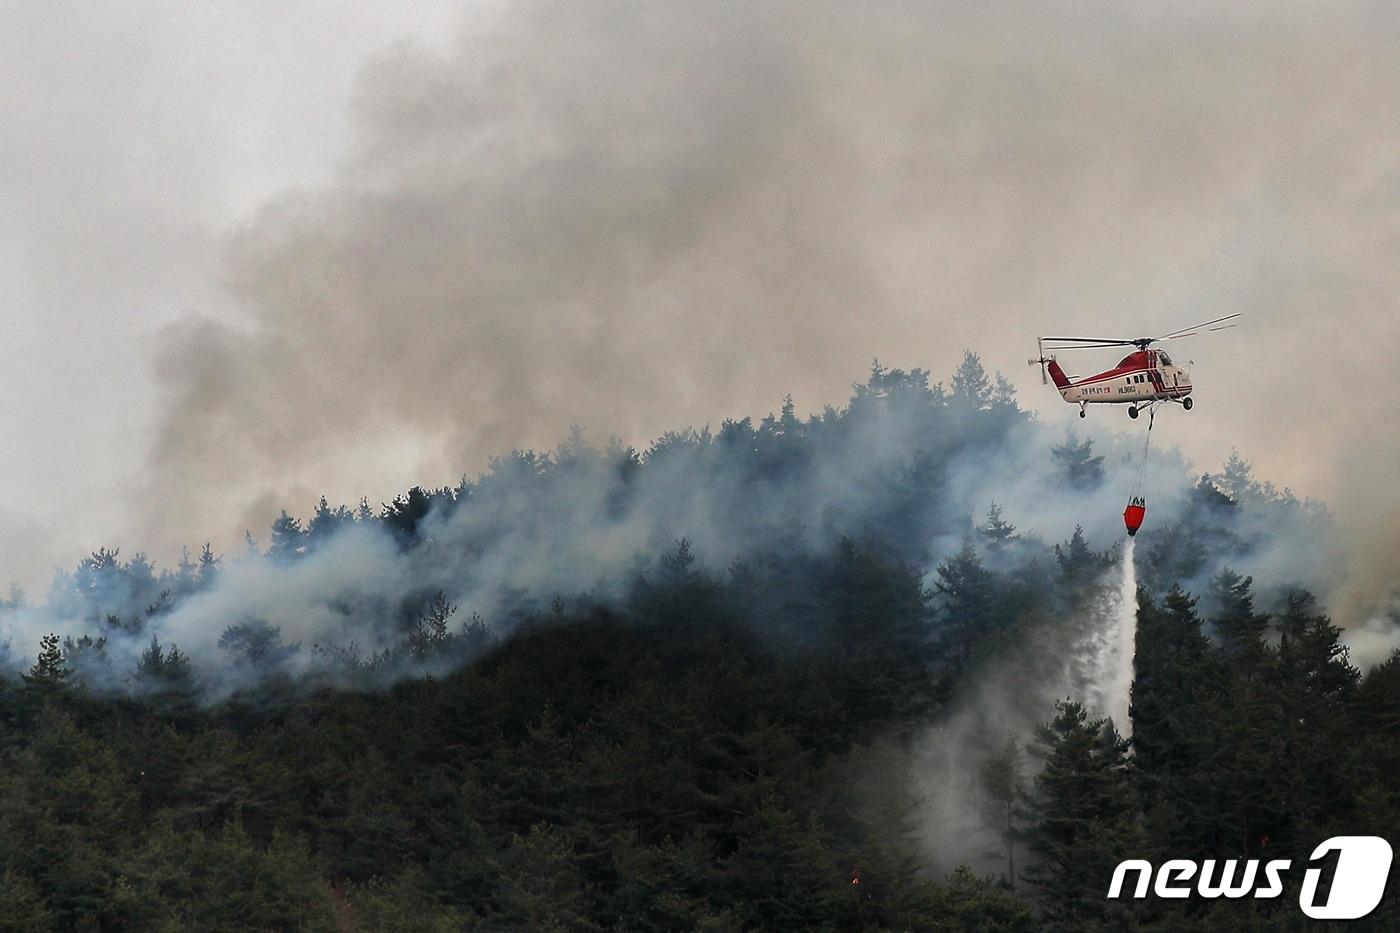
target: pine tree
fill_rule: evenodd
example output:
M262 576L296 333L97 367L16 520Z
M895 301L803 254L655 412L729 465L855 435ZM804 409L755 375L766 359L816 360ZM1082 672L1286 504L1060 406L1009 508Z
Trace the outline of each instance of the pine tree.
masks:
M1254 480L1251 463L1243 459L1236 450L1233 450L1221 473L1210 475L1209 479L1213 486L1235 503L1241 503L1259 492L1259 484Z
M173 641L169 650L166 654L161 673L164 681L172 693L187 693L193 695L195 687L193 670L187 657Z
M1370 737L1369 748L1375 760L1375 772L1389 779L1400 772L1400 648L1396 648L1384 662L1371 669L1359 686L1356 706L1357 724L1363 734Z
M410 656L418 660L424 660L441 654L446 651L451 640L452 636L448 629L449 620L458 608L448 602L440 590L427 609L417 621L407 640Z
M1218 669L1191 596L1174 585L1160 608L1140 592L1134 679L1131 689L1131 710L1135 763L1144 776L1149 803L1178 791L1177 779L1198 767L1190 736L1200 716L1200 703L1205 691L1220 684Z
M1268 615L1255 614L1251 589L1253 577L1242 577L1227 568L1211 581L1210 604L1215 607L1212 618L1216 632L1220 638L1222 655L1247 681L1251 679L1267 654L1266 637L1269 624Z
M61 639L55 632L40 637L40 650L34 663L27 674L22 674L21 678L26 696L39 703L45 702L61 694L65 689L72 672L66 667L60 645Z
M1093 441L1088 438L1078 442L1076 435L1071 431L1063 444L1052 447L1052 453L1057 470L1066 483L1076 490L1091 491L1101 486L1104 480L1103 456L1093 456Z
M1056 544L1053 550L1065 582L1077 588L1097 582L1105 569L1112 565L1112 553L1100 553L1092 551L1089 547L1082 526L1076 525L1070 539L1062 544Z
M995 374L995 383L993 388L991 400L993 408L1017 409L1015 386L999 371Z
M493 924L501 929L566 930L586 931L597 928L588 918L585 885L578 860L565 831L541 822L531 827L527 835L514 835L499 861L498 875L500 882L494 894L491 915Z
M1136 809L1130 774L1128 746L1108 719L1090 719L1081 704L1068 700L1056 703L1057 717L1037 729L1037 743L1045 765L1035 781L1035 792L1031 806L1030 846L1039 860L1023 874L1043 892L1045 918L1061 929L1086 929L1104 920L1106 913L1103 884L1119 861L1130 855L1137 836L1132 819Z
M683 538L676 542L675 552L661 556L663 577L671 587L691 586L699 580L699 572L694 566L696 560L689 541Z
M945 653L958 664L966 664L976 644L999 626L1010 622L997 616L996 588L993 574L984 567L969 537L965 539L957 554L937 566L934 588L940 598L940 615L943 621Z
M172 644L168 652L163 649L154 634L150 643L140 656L135 673L136 680L143 692L168 698L175 697L193 698L192 672L188 660L176 645Z
M221 557L215 556L210 543L206 543L203 547L199 560L198 579L198 584L201 589L211 589L218 577L220 570Z
M1275 715L1272 740L1279 753L1271 764L1295 842L1301 847L1338 813L1345 813L1354 792L1360 783L1358 756L1364 761L1370 756L1356 741L1355 702L1360 676L1341 641L1341 630L1318 608L1312 594L1297 589L1287 595L1284 608L1277 621L1279 637L1271 707Z
M951 400L979 409L991 407L994 396L994 388L977 354L965 349L962 361L951 379Z
M1280 663L1284 668L1284 675L1303 687L1308 694L1325 708L1338 708L1353 695L1361 675L1350 662L1348 651L1341 639L1341 629L1320 611L1312 594L1304 590L1293 590L1286 596L1285 609L1277 623L1280 634Z
M1016 526L1003 520L1002 510L996 502L992 502L989 507L986 522L976 530L987 540L987 547L994 554L1001 554L1016 538Z
M420 524L424 521L433 509L435 499L441 497L450 498L450 489L437 493L431 493L418 486L413 486L406 495L398 496L384 508L379 520L396 535L401 545L407 547L417 541ZM527 457L493 460L493 469L499 464L504 469L522 468L522 473L542 469L549 456L539 457L531 454Z
M870 548L862 548L843 537L823 583L825 610L830 614L832 635L843 658L839 694L843 700L869 717L906 723L927 712L935 694L928 661L929 615L928 594L924 591L918 571L910 565L886 561Z
M343 505L330 509L326 497L321 496L306 529L307 548L315 547L323 543L341 529L355 522L355 515Z
M305 534L299 521L283 510L271 528L268 556L274 560L286 563L293 560L305 553Z
M257 670L266 672L274 670L299 649L300 643L288 645L283 644L279 628L259 619L255 619L228 626L218 640L218 646L231 654L235 660Z
M1005 884L1014 892L1017 878L1016 857L1016 844L1025 835L1022 824L1029 801L1021 745L1016 736L1010 735L999 751L984 760L979 771L980 784L985 800L983 815L985 822L1001 840L1005 849L1007 870L1005 877Z
M355 514L355 521L362 523L366 523L375 520L376 517L366 497L362 497L357 507Z
M174 606L174 598L170 589L161 589L153 602L147 606L145 614L148 620L157 618L169 613Z
M136 670L137 677L148 682L158 682L162 677L165 661L165 655L159 643L157 636L153 634L150 643L140 656Z
M486 654L497 642L497 638L486 621L478 614L474 612L470 618L463 625L460 637L462 647L461 652L465 660L469 661L474 660Z
M108 652L106 636L93 637L87 633L76 639L68 636L63 639L64 664L68 668L70 681L75 686L91 692L104 692L110 689L114 682L112 660Z
M190 557L188 547L182 547L180 559L177 564L177 570L175 582L175 592L180 596L188 595L197 589L197 565Z

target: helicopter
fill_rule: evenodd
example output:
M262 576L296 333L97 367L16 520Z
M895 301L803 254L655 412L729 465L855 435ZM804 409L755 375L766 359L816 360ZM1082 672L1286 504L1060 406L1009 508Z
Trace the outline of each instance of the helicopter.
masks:
M1131 339L1048 337L1038 339L1039 357L1027 361L1029 365L1041 365L1043 383L1052 378L1064 401L1080 404L1080 418L1086 417L1089 403L1126 403L1129 417L1136 419L1141 409L1159 402L1176 402L1189 412L1193 406L1190 372L1174 362L1167 352L1152 347L1157 343L1231 328L1239 325L1225 323L1241 316L1236 313L1157 336ZM1084 378L1066 375L1053 354L1058 350L1101 349L1116 346L1131 346L1137 348L1113 368ZM1047 343L1052 355L1046 355Z

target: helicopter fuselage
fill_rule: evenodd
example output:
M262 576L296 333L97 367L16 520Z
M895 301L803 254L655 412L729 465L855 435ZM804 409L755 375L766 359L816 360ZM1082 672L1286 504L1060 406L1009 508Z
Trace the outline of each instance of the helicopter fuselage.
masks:
M1131 404L1170 400L1185 400L1191 394L1192 386L1189 371L1174 364L1165 352L1150 349L1137 351L1125 357L1115 368L1083 378L1068 377L1054 360L1049 361L1049 372L1063 399L1068 402L1083 405L1093 403L1126 403Z

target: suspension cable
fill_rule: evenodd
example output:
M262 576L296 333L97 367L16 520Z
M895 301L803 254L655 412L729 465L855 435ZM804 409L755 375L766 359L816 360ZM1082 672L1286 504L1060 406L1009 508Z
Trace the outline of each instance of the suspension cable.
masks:
M1139 473L1133 495L1135 499L1141 499L1142 488L1144 484L1150 446L1151 434L1155 421L1155 410L1158 403L1154 401L1146 405L1149 417L1149 421L1145 438Z

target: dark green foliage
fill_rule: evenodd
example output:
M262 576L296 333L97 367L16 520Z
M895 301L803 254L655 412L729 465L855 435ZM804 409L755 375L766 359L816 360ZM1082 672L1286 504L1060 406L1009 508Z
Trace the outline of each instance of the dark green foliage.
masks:
M178 647L172 644L168 652L163 649L157 637L153 635L150 644L142 653L132 678L132 691L135 696L153 705L161 712L171 715L191 710L197 698L197 684L189 661Z
M1056 468L1063 481L1076 490L1091 491L1099 487L1104 481L1103 455L1093 456L1093 440L1086 438L1080 442L1072 432L1063 444L1054 446L1052 452Z
M408 545L415 541L419 532L419 527L437 505L449 505L454 502L453 492L447 489L431 492L416 486L383 507L380 517L381 523L393 533L403 545Z
M943 633L948 657L959 664L967 664L978 640L1011 621L1006 616L998 596L998 580L983 564L970 539L966 539L958 553L941 563L936 570L935 592L939 595L941 610L944 620Z
M354 523L355 516L344 504L332 509L323 495L319 500L306 529L307 548L313 549L326 541L339 531Z
M1015 526L1004 520L1001 508L994 501L989 507L986 523L977 529L986 540L988 549L997 554L1003 552L1012 542L1015 538Z
M1108 719L1091 719L1079 703L1068 700L1056 704L1057 716L1038 730L1036 743L1044 765L1036 779L1031 811L1030 849L1039 857L1024 874L1044 894L1044 917L1059 929L1078 930L1101 924L1110 916L1103 894L1115 864L1133 855L1141 844L1132 820L1136 805L1127 743Z
M191 685L184 655L151 637L131 675L136 703L98 702L72 693L57 638L48 639L23 688L45 697L19 741L2 751L0 895L17 917L70 929L95 916L101 929L335 929L349 918L385 929L640 929L1025 928L1028 907L965 874L946 886L921 878L920 801L901 740L933 710L928 600L913 569L847 540L811 568L813 626L797 640L760 638L745 603L765 603L784 578L752 574L742 586L711 579L686 541L680 541L621 612L556 607L522 621L513 637L460 671L380 693L289 695L283 705L230 703L199 709L169 699ZM411 656L430 656L485 629L480 619L454 630L452 605L437 595L404 638ZM248 667L276 664L287 651L276 627L256 620L229 626L220 645ZM71 715L50 702L60 694L76 707Z
M993 397L993 385L986 373L977 354L970 351L964 351L964 358L951 378L951 398L956 401L977 408L989 407Z
M1132 703L1134 760L1145 835L1139 856L1158 862L1167 858L1222 859L1238 858L1289 859L1301 866L1317 843L1337 834L1389 835L1397 825L1394 733L1385 731L1393 666L1382 665L1363 681L1339 643L1340 630L1321 614L1309 593L1289 592L1277 614L1257 613L1249 580L1227 572L1218 577L1207 600L1216 637L1208 637L1193 598L1173 587L1161 607L1142 594ZM1297 878L1278 901L1257 902L1247 914L1197 899L1168 906L1154 900L1141 919L1186 927L1249 917L1259 928L1289 928L1296 918ZM1377 918L1395 909L1386 903Z
M846 541L812 575L827 584L799 607L818 623L799 641L760 638L741 608L786 578L752 568L716 582L682 541L623 613L555 608L526 620L512 638L461 671L378 693L293 695L280 707L162 705L162 698L190 686L184 656L151 638L135 671L142 703L95 702L73 692L58 639L48 639L21 689L37 699L28 725L0 750L0 902L30 928L75 928L95 917L100 929L340 929L350 922L379 929L878 929L993 930L1229 927L1233 904L1108 903L1103 897L1112 868L1123 857L1295 857L1334 831L1374 832L1400 823L1392 772L1347 748L1356 723L1383 725L1396 715L1395 661L1361 682L1335 645L1336 629L1301 592L1282 604L1257 664L1246 674L1229 642L1208 638L1192 598L1178 589L1160 606L1143 597L1131 757L1113 725L1066 700L1038 735L1035 756L1023 756L1014 738L978 767L1000 880L964 873L926 881L920 800L901 735L931 717L927 599L902 567ZM445 598L431 599L408 639L426 650L462 637ZM1288 922L1283 903L1247 905L1255 923ZM276 636L270 627L249 625L238 650ZM1244 606L1249 588L1238 580L1221 587Z
M1198 746L1190 739L1200 720L1202 703L1219 685L1216 663L1195 611L1195 601L1177 588L1168 595L1164 612L1140 593L1134 681L1131 692L1131 712L1135 761L1142 776L1141 795L1148 806L1160 805L1185 811L1192 807L1193 775L1202 764L1197 759Z
M1359 686L1356 701L1356 727L1366 736L1400 736L1400 650L1397 650L1383 663L1372 669ZM1371 743L1376 768L1380 773L1400 774L1400 742Z
M42 637L38 656L27 674L21 675L25 695L31 707L37 708L57 699L65 690L72 672L66 665L60 646L59 635L51 633Z
M283 510L271 528L268 557L281 562L289 562L304 554L306 547L306 533L303 529L299 520Z
M721 574L682 521L664 524L615 585L583 593L505 591L488 622L442 577L394 599L368 598L380 626L368 650L352 642L284 643L289 617L227 617L213 657L189 657L156 635L187 598L230 583L239 562L263 560L254 547L225 566L208 545L168 573L103 547L55 584L49 603L89 631L44 637L27 672L0 680L0 930L760 930L1296 929L1296 901L1111 904L1103 896L1119 858L1306 858L1311 846L1337 832L1400 836L1400 655L1362 679L1339 644L1339 631L1307 593L1261 589L1226 566L1255 542L1241 519L1257 506L1307 511L1288 495L1256 482L1238 458L1194 488L1167 545L1145 549L1132 703L1133 735L1066 699L1037 736L1007 736L997 727L963 766L988 835L931 844L919 752L949 699L1012 655L1058 669L1057 637L1098 609L1120 552L1098 552L1080 527L1053 549L991 507L981 528L954 497L960 467L1025 421L1006 382L967 353L947 392L924 372L875 367L844 409L801 420L790 398L775 415L667 434L642 455L616 441L594 450L576 429L554 455L517 450L453 489L413 489L376 512L319 502L306 525L284 512L271 529L272 574L292 575L329 559L342 532L387 532L404 556L447 546L482 554L500 533L544 540L570 477L602 477L593 510L614 522L673 505L634 495L649 474L713 480L714 526L735 530L734 562ZM863 454L858 495L811 514L816 527L762 528L763 508L820 471L822 447L849 439ZM1073 437L1054 454L1071 489L1100 484L1104 459ZM494 528L491 510L508 498L540 503L521 527ZM473 509L487 516L467 534L439 534ZM930 859L977 866L935 878ZM1397 926L1389 901L1375 915L1380 929ZM928 551L966 532L956 551ZM0 613L25 609L15 592Z
M1054 546L1054 554L1065 582L1071 585L1077 593L1082 593L1098 581L1104 570L1111 566L1115 559L1113 553L1096 553L1090 549L1082 527L1076 526L1070 539L1063 543Z
M407 639L408 652L416 660L423 660L443 655L450 650L450 642L453 636L449 629L450 618L455 614L457 607L448 603L443 593L438 592L426 611L419 618Z
M1208 570L1219 556L1241 554L1241 543L1233 528L1239 509L1238 505L1212 485L1206 476L1202 478L1189 495L1185 514L1175 523L1146 551L1144 565L1144 583L1149 589L1160 592L1181 581L1196 578Z
M939 931L945 933L1029 933L1044 927L1027 901L1016 898L990 879L978 878L964 867L953 873L946 884L925 883L904 901L905 911L890 924L890 929Z
M229 653L236 663L260 671L273 671L299 649L299 645L283 645L279 628L257 618L229 626L221 635L218 642L220 648Z
M1221 646L1221 655L1248 682L1263 662L1267 652L1266 639L1269 617L1255 612L1251 590L1253 580L1225 569L1212 582L1209 597L1214 609L1210 617Z
M211 544L207 543L202 547L197 574L197 581L199 589L210 589L216 582L221 569L222 558L213 554Z

